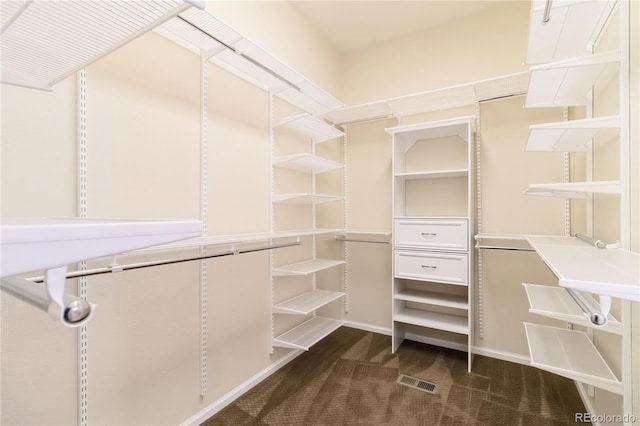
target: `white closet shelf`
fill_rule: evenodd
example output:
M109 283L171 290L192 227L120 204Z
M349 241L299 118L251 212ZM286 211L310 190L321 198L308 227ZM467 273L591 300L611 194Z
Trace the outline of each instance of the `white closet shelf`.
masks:
M616 2L612 1L593 0L589 1L573 1L553 2L548 22L542 23L547 0L534 0L532 4L529 23L529 33L526 62L532 64L555 61L566 58L584 55L590 52L601 30L604 26Z
M547 196L565 198L586 198L590 194L608 194L619 195L621 192L621 182L617 180L615 181L572 182L564 183L531 184L525 193L526 195Z
M273 308L273 313L284 314L296 314L307 315L323 306L341 298L345 295L345 293L325 290L314 290L302 294L277 304Z
M480 249L499 249L508 250L529 251L533 251L533 249L522 234L508 234L486 233L481 234L477 234L473 237L476 241L475 248Z
M85 260L129 251L155 245L194 237L202 234L202 222L197 220L143 220L59 219L11 219L7 218L2 220L0 231L1 249L1 276L9 276L44 269L52 269Z
M591 139L602 136L606 133L609 139L619 133L620 127L620 116L609 116L536 125L530 126L529 138L525 150L528 151L551 151L574 152L586 152L589 148Z
M273 276L289 276L294 275L305 276L327 269L345 264L347 262L340 260L314 259L284 266L273 268Z
M407 148L413 143L419 140L443 138L444 137L457 136L469 143L468 130L470 126L473 130L475 119L473 116L465 116L446 120L394 127L385 129L387 133L393 136L395 141L407 144Z
M419 172L397 173L393 176L397 179L402 180L411 180L434 179L444 178L461 177L467 177L469 173L469 169L454 169L450 170L430 171Z
M273 200L274 203L289 204L317 204L327 202L337 201L342 200L342 197L330 195L323 194L303 193L295 193L291 194L278 194L274 195Z
M616 334L622 335L622 324L609 314L607 317L607 323L603 326L595 326L563 287L549 286L523 283L529 301L530 307L529 312L582 326L594 328ZM583 293L583 297L587 299L592 306L599 306L598 302L586 293Z
M469 304L466 296L446 294L406 288L394 295L394 299L406 301L440 306L465 310L469 310Z
M560 61L531 67L529 86L527 92L525 107L534 107L573 106L586 105L588 100L587 96L590 90L596 83L608 81L618 74L620 62L620 51L613 51Z
M314 143L319 143L344 136L345 133L320 119L308 114L301 114L294 116L285 118L274 124L274 128L283 127L289 128L311 137Z
M54 85L72 74L194 5L204 10L204 0L161 0L150 2L90 1L75 1L55 2L43 0L17 2L2 2L2 63L1 79L4 83L51 91Z
M434 312L425 311L416 309L404 308L394 316L394 321L423 327L436 329L455 333L468 335L469 331L468 318L466 317Z
M343 325L343 321L316 316L309 320L277 337L273 341L273 346L293 349L308 350L316 343Z
M623 389L622 382L618 380L588 337L586 333L524 322L531 358L531 365L556 374L618 394L622 394Z
M190 9L180 14L180 18L168 21L160 29L161 34L190 49L196 49L211 60L239 76L267 89L279 97L309 113L317 115L342 107L343 103L320 88L302 75L244 36L205 10Z
M273 166L297 170L306 171L310 170L317 174L339 169L343 167L342 164L314 155L306 153L299 154L296 154L278 157L274 158Z
M600 294L633 301L640 302L640 254L626 250L613 248L601 249L574 237L546 236L537 236L527 235L526 238L542 259L550 268L558 278L560 286L590 293Z

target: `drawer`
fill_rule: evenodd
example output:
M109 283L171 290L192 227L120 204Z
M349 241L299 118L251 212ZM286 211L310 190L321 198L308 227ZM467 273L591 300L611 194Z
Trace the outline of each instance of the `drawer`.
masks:
M396 219L394 223L394 242L396 246L403 247L443 250L453 250L468 251L468 229L467 220L461 219Z
M428 281L462 285L468 285L468 256L465 254L443 253L397 250L394 253L394 276L398 278L403 278L415 280Z

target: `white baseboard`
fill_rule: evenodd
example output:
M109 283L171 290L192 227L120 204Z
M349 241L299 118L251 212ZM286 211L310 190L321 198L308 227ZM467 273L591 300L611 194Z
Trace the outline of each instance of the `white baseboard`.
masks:
M463 344L435 338L428 337L417 334L407 333L405 336L406 339L432 345L461 351L466 352L467 350L467 345Z
M348 327L362 330L380 334L391 336L391 329L378 326L374 326L369 324L354 322L349 321L345 321L343 325Z
M490 349L485 348L473 347L473 353L476 354L506 361L525 365L530 366L530 359L529 357L513 353Z
M183 426L199 425L234 401L262 381L296 358L305 352L300 350L296 350L289 353L282 358L270 365L253 376L200 411L180 424Z

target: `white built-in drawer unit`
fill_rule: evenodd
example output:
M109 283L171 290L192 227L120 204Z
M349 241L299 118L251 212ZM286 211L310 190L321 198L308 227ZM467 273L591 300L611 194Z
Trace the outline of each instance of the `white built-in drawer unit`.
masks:
M435 250L458 251L468 251L468 224L467 219L403 218L394 220L394 242L396 247L403 247Z
M427 281L463 285L468 285L468 269L467 254L426 252L420 251L414 251L396 250L394 254L395 258L394 269L394 274L396 278L402 278L414 280Z

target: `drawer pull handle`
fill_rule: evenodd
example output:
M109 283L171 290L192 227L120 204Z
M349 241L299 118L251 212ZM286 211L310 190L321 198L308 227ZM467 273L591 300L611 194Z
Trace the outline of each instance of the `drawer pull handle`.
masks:
M422 268L427 269L432 271L436 269L437 267L438 266L422 265L421 266Z
M434 237L438 234L436 233L426 233L424 232L420 234L424 237Z

